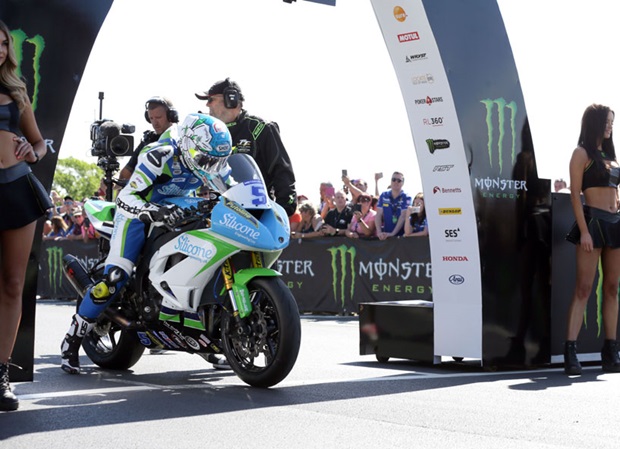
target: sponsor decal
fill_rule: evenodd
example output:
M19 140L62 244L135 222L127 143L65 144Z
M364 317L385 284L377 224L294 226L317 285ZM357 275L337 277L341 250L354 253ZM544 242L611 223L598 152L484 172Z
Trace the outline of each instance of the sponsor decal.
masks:
M427 53L418 53L420 54L408 55L405 58L405 62L408 63L417 61L429 59L427 57Z
M445 262L467 262L468 260L469 259L465 256L443 256L442 259Z
M50 288L53 293L56 293L62 286L63 279L64 277L62 268L63 250L61 247L51 247L47 249L47 258L49 278L49 282Z
M188 235L184 234L179 236L175 245L174 249L192 258L200 261L207 264L216 254L217 250L213 244L207 241L190 239Z
M433 84L434 82L434 76L430 73L426 73L428 74L425 74L414 76L411 79L413 85L424 84Z
M432 97L428 96L424 98L415 99L413 104L420 105L426 105L430 106L434 103L442 103L443 101L443 97Z
M459 237L460 235L460 228L453 228L451 229L446 229L444 230L444 234L446 241L460 241Z
M443 126L444 124L444 118L442 117L431 117L427 118L423 118L423 125L427 126L438 127Z
M458 274L454 274L448 277L449 282L454 285L460 285L464 283L465 281L464 277L462 275Z
M31 102L33 110L36 111L38 104L38 96L40 88L41 78L41 58L45 49L45 40L41 35L37 35L30 37L21 29L17 29L10 31L14 44L14 48L18 70L16 75L21 76L21 67L24 60L24 54L26 51L26 46L32 46L33 50L32 62L34 86Z
M456 208L439 208L438 211L439 215L461 215L462 213L462 209L458 207L454 207Z
M137 332L137 335L139 340L141 344L148 347L152 345L152 341L151 340L145 332Z
M418 40L420 39L419 35L417 31L413 31L415 32L410 32L397 35L398 40L400 43L404 43L413 41Z
M279 259L276 261L277 267L277 271L285 275L293 274L296 275L308 275L314 277L315 275L313 271L312 264L313 260L285 260Z
M229 229L234 231L236 235L242 237L255 241L260 237L260 232L252 227L244 223L237 221L237 215L230 213L225 213L218 223Z
M446 149L450 147L450 143L448 140L444 139L426 139L426 143L430 153L433 154L437 150Z
M220 197L223 201L224 206L232 210L243 218L251 222L254 226L257 230L259 226L258 220L245 209L241 207L235 202L230 200L225 197ZM264 196L264 191L263 194Z
M437 165L433 167L433 172L448 172L455 166L453 165Z
M434 186L433 190L433 194L442 193L460 193L462 192L461 188L457 187L451 188L443 188L438 186Z
M407 15L404 10L401 6L395 6L393 10L394 17L397 21L401 22L405 22Z
M189 336L186 336L184 337L186 342L190 347L191 348L196 351L199 351L201 348L200 344L193 338Z
M340 297L341 304L344 308L345 301L347 298L347 291L349 294L348 299L352 299L354 295L355 279L355 264L356 248L342 245L337 247L333 247L328 250L331 254L332 284L334 297L337 302Z
M157 168L161 168L163 164L163 159L169 156L171 149L168 145L164 147L158 147L154 149L147 152L146 157L147 161L153 166Z
M513 101L508 102L503 98L493 99L485 99L480 101L485 107L486 115L487 137L488 162L491 167L498 167L498 174L502 175L504 164L504 143L507 130L509 133L510 165L507 169L511 170L516 158L516 139L517 135L516 124L517 104ZM506 118L507 112L509 114L508 123ZM496 113L496 117L494 119L494 113ZM497 128L494 127L497 123Z

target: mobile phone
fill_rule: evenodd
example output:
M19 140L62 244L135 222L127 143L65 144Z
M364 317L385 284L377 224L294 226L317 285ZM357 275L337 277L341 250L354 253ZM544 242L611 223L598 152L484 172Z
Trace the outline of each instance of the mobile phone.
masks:
M342 176L347 176L348 178L348 173L347 169L343 169L342 172Z
M327 187L325 190L325 196L328 197L332 197L335 195L335 191L334 187Z
M352 209L353 213L354 212L358 211L361 212L361 204L355 204Z

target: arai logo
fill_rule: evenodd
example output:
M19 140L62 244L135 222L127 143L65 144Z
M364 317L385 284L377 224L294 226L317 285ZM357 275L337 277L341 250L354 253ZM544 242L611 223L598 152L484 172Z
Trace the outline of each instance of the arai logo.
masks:
M449 277L449 282L454 285L459 285L463 284L465 280L464 277L458 274L454 274Z

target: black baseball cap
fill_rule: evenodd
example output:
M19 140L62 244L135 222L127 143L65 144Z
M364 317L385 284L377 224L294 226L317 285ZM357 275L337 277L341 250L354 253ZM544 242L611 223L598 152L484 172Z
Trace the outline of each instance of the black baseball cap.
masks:
M211 86L208 91L201 92L195 93L196 97L201 100L207 100L210 96L219 94L223 94L225 89L229 88L233 88L238 92L239 96L239 100L243 101L245 100L240 87L236 82L232 81L228 78L224 80L218 81Z

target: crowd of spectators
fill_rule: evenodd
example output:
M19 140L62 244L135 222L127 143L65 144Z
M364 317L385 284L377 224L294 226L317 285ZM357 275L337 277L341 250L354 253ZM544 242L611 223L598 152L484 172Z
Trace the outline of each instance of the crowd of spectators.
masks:
M368 183L362 179L350 179L344 172L341 179L343 188L337 190L331 182L322 182L319 186L319 201L318 205L309 201L307 196L299 194L297 210L290 218L291 238L305 239L319 237L340 237L384 240L395 237L412 237L429 235L422 191L413 198L403 189L405 178L401 172L395 171L390 180L390 188L380 193L377 182L383 177L379 172L375 176L375 194L368 192Z
M93 225L90 223L83 210L83 203L75 200L69 195L62 197L55 191L52 191L50 197L54 206L49 212L43 227L43 240L80 240L85 242L97 238L97 234Z

